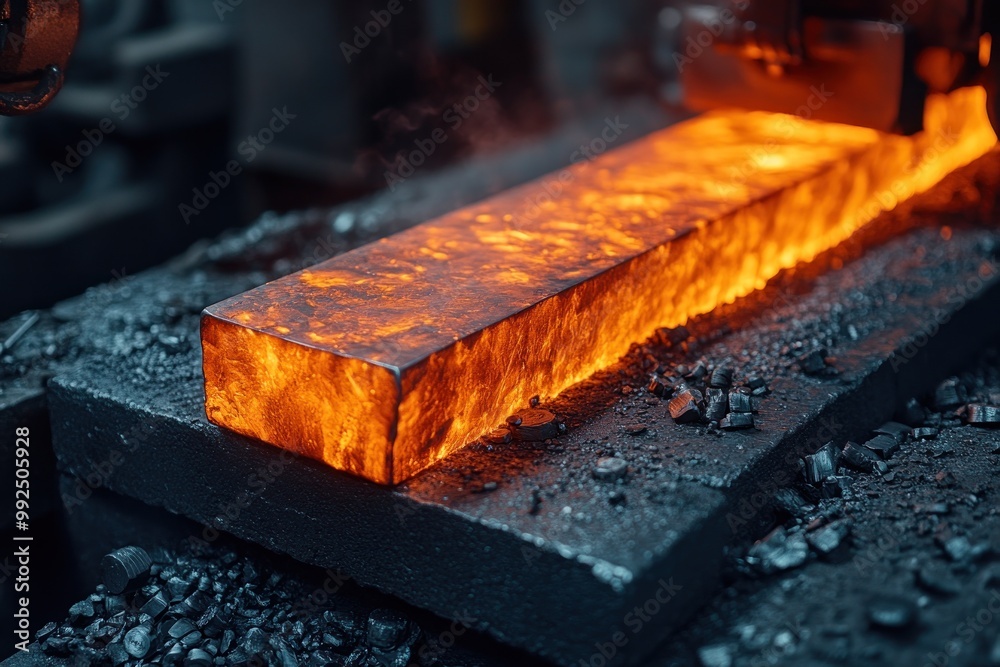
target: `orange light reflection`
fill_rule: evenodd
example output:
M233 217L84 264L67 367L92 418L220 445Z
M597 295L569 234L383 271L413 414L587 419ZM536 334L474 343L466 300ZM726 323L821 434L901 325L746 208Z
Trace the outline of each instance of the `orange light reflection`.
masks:
M622 357L630 345L762 287L775 274L836 245L885 210L937 183L943 176L988 151L996 141L985 114L985 91L969 89L929 100L925 132L913 137L887 136L868 129L806 121L773 113L713 112L656 133L561 174L522 186L217 304L205 311L202 332L207 414L213 423L310 456L378 483L399 483L489 430L536 394L548 399Z

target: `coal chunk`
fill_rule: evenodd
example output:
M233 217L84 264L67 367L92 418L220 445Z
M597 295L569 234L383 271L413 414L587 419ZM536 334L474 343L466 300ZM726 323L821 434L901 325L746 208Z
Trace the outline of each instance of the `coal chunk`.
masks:
M597 462L592 471L594 478L604 481L612 481L623 477L627 471L628 466L626 461L617 457L602 457Z
M749 395L739 390L729 391L728 401L730 411L734 413L752 413L754 410L753 401Z
M929 563L922 566L916 573L916 582L922 589L935 595L948 596L958 595L961 591L961 585L958 579L952 574L948 568L936 563Z
M734 413L730 414L720 422L720 427L725 430L740 430L754 427L754 419L752 414L746 413Z
M123 665L131 658L123 643L115 642L108 645L106 648L107 653L113 665Z
M673 346L678 345L689 339L691 334L687 328L683 326L670 329L662 329L658 331L663 340Z
M733 377L733 371L731 367L717 366L710 375L709 386L713 388L726 389L731 388Z
M174 622L168 629L168 635L174 639L180 639L197 630L196 626L190 620L182 618Z
M184 662L184 667L210 667L213 663L212 655L200 648L193 648L187 655Z
M484 438L488 443L495 444L506 444L511 442L512 438L511 431L506 428L498 428L487 434Z
M668 405L669 413L676 423L693 423L701 420L701 413L699 405L701 398L700 392L692 389L686 389L671 399Z
M808 375L818 375L825 374L829 368L826 360L828 355L826 349L820 349L809 353L799 359L799 365L802 371Z
M624 430L628 435L635 436L641 435L647 432L648 428L645 424L637 423L632 423L624 426Z
M812 484L819 484L836 472L839 456L839 454L834 443L829 442L812 455L807 455L803 458L805 482Z
M870 602L868 610L868 618L871 625L877 628L889 630L899 630L907 628L915 622L917 615L917 611L913 602L900 598L881 598Z
M55 631L57 627L54 622L49 622L39 630L36 634L36 640L40 642L52 635Z
M161 614L168 608L169 602L163 590L159 590L144 603L140 609L140 613L147 614L155 619Z
M845 475L834 475L825 479L822 484L822 496L829 499L843 496L850 491L854 481L852 477Z
M919 440L935 439L939 433L939 429L931 427L920 427L912 429L912 438Z
M1000 407L990 405L976 404L969 404L967 407L965 420L968 424L976 426L1000 427Z
M949 536L940 541L941 546L949 558L954 562L961 562L967 560L974 553L974 548L969 539L963 536Z
M511 432L514 438L522 441L533 442L539 442L558 437L560 432L558 420L554 414L544 409L534 408L518 412L516 416L520 419L519 423L511 425Z
M102 577L103 582L109 592L113 594L119 594L129 591L137 590L148 578L152 563L150 557L143 549L129 545L104 556L101 563Z
M875 470L880 460L874 452L853 442L848 442L841 454L841 461L848 466L857 470L865 472L871 472Z
M707 401L705 413L705 418L709 421L722 422L728 411L728 395L722 388L708 388L706 391L706 399Z
M900 448L899 441L893 437L885 434L881 434L864 443L865 448L875 453L881 460L886 460L892 457Z
M762 540L755 544L748 553L747 562L765 574L769 574L794 568L804 564L809 555L809 548L805 538L800 532L789 534L784 527L778 527Z
M669 388L668 382L663 378L660 375L654 374L647 385L647 391L655 396L662 397L668 392Z
M150 648L151 642L149 631L145 626L139 626L130 630L125 636L123 642L125 649L130 656L137 658L142 658L147 654Z
M804 499L801 494L791 488L783 487L775 492L774 497L775 505L790 516L795 517L805 517L813 507L813 506Z
M908 426L898 422L890 421L875 429L874 433L891 437L900 445L905 444L907 437L912 429Z
M169 578L166 585L172 600L180 600L187 596L193 587L192 583L176 576Z
M846 520L842 519L830 523L806 535L806 539L809 545L818 553L824 556L828 556L834 553L841 545L850 532L850 525Z
M698 648L698 656L699 662L702 667L732 667L732 652L730 648L723 644L719 644Z
M401 645L408 629L408 621L406 617L392 610L384 609L379 609L372 612L369 616L367 630L367 639L370 646L383 649L392 649Z
M703 380L708 373L708 371L703 361L699 360L694 367L684 374L687 379L699 382Z
M94 618L95 612L93 604L89 599L74 604L69 608L69 613L71 620L79 619L83 621L83 624L89 623L90 619Z

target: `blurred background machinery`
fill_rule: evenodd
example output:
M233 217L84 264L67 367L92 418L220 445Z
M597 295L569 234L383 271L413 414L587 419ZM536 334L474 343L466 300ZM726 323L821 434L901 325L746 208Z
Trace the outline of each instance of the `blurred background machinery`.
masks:
M612 99L639 94L651 99L659 93L651 47L660 3L644 1L624 4L577 0L400 0L396 2L338 3L327 0L292 0L280 4L263 0L81 0L82 27L63 90L47 108L34 115L0 119L0 281L9 287L0 300L0 318L24 309L44 307L95 284L119 280L180 253L194 242L247 223L266 210L298 210L334 204L383 187L414 144L441 127L449 134L420 168L429 170L544 133L567 121L596 113ZM476 92L480 75L499 83L473 112L447 113ZM278 112L290 118L274 133L269 126Z
M797 113L816 79L836 87L837 95L810 115L909 133L919 129L926 92L982 82L993 92L999 79L989 29L997 23L997 9L983 0L921 0L863 3L852 0L636 0L624 3L589 0L374 0L350 4L325 0L80 0L82 26L61 93L41 113L0 119L0 282L11 287L0 298L0 317L51 304L95 284L120 281L226 229L242 227L269 209L281 212L331 206L451 164L543 139L576 122L601 119L636 102L680 118L682 106L698 109L729 105ZM40 0L9 0L9 8Z

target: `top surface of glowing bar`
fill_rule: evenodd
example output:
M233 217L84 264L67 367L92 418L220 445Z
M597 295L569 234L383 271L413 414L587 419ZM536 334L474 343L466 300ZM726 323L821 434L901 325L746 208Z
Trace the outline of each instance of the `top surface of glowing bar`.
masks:
M985 117L985 91L978 89L928 103L928 131L914 137L884 136L867 129L807 122L777 114L720 113L699 117L560 172L271 283L206 309L202 324L207 416L213 422L385 484L400 482L484 433L534 396L549 398L614 362L660 327L677 325L759 288L777 273L838 244L871 219L987 151L996 139Z
M567 288L769 194L879 140L880 134L866 129L803 122L793 117L760 113L734 114L709 114L606 153L594 159L345 254L236 297L212 309L213 314L287 340L395 368L406 367L453 343Z

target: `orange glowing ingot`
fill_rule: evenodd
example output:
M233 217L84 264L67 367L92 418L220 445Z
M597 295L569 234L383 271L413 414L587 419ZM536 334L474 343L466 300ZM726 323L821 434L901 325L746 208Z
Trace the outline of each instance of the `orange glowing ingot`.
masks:
M969 88L929 102L926 132L914 137L885 136L874 131L763 113L721 112L699 116L594 159L293 274L206 309L202 325L207 416L212 422L380 483L397 484L486 432L535 395L549 398L620 358L632 344L757 289L778 272L839 243L882 211L938 182L944 175L991 149L996 139L985 116L985 92Z

